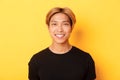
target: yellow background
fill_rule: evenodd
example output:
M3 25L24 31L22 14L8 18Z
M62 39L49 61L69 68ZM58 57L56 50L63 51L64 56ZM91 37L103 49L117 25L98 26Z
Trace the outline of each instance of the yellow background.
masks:
M28 74L28 63L32 55L46 47L51 44L51 39L49 36L46 24L45 23L45 18L47 11L56 6L64 7L68 7L72 9L76 15L77 21L70 39L70 42L74 45L90 53L94 60L96 64L96 66L97 80L120 80L120 1L118 0L0 0L0 80L28 80L27 76Z

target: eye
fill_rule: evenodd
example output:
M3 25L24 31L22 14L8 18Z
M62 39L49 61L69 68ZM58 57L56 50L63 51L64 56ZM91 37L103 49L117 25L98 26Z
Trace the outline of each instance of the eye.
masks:
M68 26L71 24L67 23L62 24Z
M52 26L56 26L58 24L56 23L51 23Z
M70 25L67 23L63 24L66 25Z

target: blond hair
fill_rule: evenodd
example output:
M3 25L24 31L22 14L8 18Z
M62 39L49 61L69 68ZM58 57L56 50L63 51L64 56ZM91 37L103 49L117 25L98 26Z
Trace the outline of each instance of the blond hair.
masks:
M74 25L76 21L75 15L74 14L71 9L70 9L66 7L62 8L60 7L56 7L52 9L51 9L46 16L46 23L49 27L49 24L51 17L57 13L61 13L65 14L69 17L71 26L75 26Z

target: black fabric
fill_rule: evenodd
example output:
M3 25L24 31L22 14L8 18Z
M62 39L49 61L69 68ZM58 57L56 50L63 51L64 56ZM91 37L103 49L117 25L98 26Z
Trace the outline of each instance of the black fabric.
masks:
M95 71L95 67L94 62L91 56L87 53L73 46L71 50L68 52L64 54L57 54L50 51L49 48L47 48L34 55L33 56L30 61L29 64L29 80L94 80L96 76Z

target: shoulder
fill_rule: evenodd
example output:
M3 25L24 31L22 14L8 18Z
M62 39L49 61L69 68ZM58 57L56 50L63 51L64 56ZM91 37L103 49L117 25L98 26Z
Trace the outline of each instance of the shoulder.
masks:
M73 46L73 52L81 55L89 55L89 53L80 49L80 48Z
M78 55L82 57L81 58L87 59L88 60L92 60L92 55L91 57L90 53L87 52L80 49L80 48L73 46L73 52Z
M83 53L81 54L86 53L88 53L75 46L73 46L73 50L76 52Z
M39 57L46 54L46 52L47 54L49 50L47 49L49 48L46 48L34 54L32 57Z
M46 55L47 52L48 54L48 48L46 48L34 54L31 58L29 62L29 64L32 63L37 63L39 60L40 59L45 55Z

